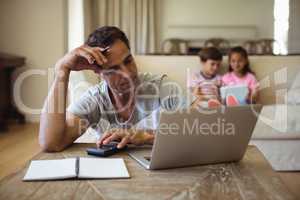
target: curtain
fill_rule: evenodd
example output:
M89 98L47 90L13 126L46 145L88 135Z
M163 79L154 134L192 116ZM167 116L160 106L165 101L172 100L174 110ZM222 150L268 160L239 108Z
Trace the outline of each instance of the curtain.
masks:
M116 26L125 32L130 41L131 49L134 54L143 54L154 53L158 47L157 42L157 10L156 8L157 0L84 0L84 7L85 37L95 29L101 26Z

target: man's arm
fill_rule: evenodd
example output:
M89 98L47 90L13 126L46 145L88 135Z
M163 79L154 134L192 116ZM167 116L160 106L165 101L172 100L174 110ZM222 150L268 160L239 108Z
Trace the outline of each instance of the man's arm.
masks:
M69 80L70 70L65 70L58 67L56 71L57 76L55 77L54 82L51 88L45 103L41 114L40 123L40 128L39 141L40 145L44 151L60 151L72 143L81 133L79 129L80 118L70 113L66 113L66 97L68 84Z
M66 112L66 102L69 79L71 70L77 71L87 69L93 70L98 73L100 69L95 63L102 65L107 62L107 61L101 53L103 49L96 47L89 47L84 45L75 49L67 54L56 64L55 69L56 74L53 85L50 90L42 111L40 120L39 143L43 150L53 152L62 150L71 144L87 129L87 124L81 129L82 122L80 118L70 113Z

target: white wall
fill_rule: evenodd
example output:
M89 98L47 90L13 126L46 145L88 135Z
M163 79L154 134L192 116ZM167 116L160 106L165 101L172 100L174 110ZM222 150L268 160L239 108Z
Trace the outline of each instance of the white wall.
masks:
M160 36L161 40L171 37L192 38L199 38L216 37L216 36L228 38L247 38L251 37L268 38L273 38L273 0L205 0L161 0L160 3L161 16L160 27L162 31ZM184 27L180 30L180 25L188 25L188 27Z
M13 54L24 56L26 57L26 64L24 68L27 72L32 69L44 70L42 72L47 73L47 68L53 67L55 63L66 51L67 44L66 35L67 31L66 18L66 0L0 0L0 25L1 29L0 34L0 51ZM45 75L37 75L26 78L21 86L21 99L25 105L33 109L40 109L42 106L48 91L47 74ZM40 116L26 113L26 118L30 121L36 121Z

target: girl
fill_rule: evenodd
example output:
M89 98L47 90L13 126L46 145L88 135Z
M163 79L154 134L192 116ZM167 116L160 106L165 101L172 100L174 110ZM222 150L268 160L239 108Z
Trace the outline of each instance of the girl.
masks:
M231 49L228 55L229 63L229 72L225 74L222 78L222 81L223 85L227 86L240 85L245 85L247 86L249 91L248 96L246 100L247 103L256 103L258 99L258 87L259 85L254 73L250 68L250 65L247 52L244 48L240 47L236 47ZM226 99L227 103L229 100L229 104L235 104L231 101L236 101L236 104L239 104L241 102L237 102L231 95L230 99Z

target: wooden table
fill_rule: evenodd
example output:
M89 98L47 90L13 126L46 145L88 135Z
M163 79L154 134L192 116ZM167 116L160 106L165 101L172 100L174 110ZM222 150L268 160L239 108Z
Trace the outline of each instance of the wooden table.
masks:
M70 199L128 199L132 200L161 199L172 199L176 200L191 199L226 199L231 200L235 199L248 200L256 199L263 200L268 199L285 200L294 199L282 182L256 147L250 145L244 158L241 162L235 163L200 166L167 170L151 171L146 170L124 153L113 157L124 157L127 167L132 179L106 180L70 180L58 181L36 182L22 182L29 163L22 170L3 179L0 183L0 200L18 199L16 200L28 199L32 200L37 199L55 199L59 200ZM85 148L92 145L82 144L74 144L72 147L60 153L41 153L32 159L54 159L79 156L87 156L85 152Z

